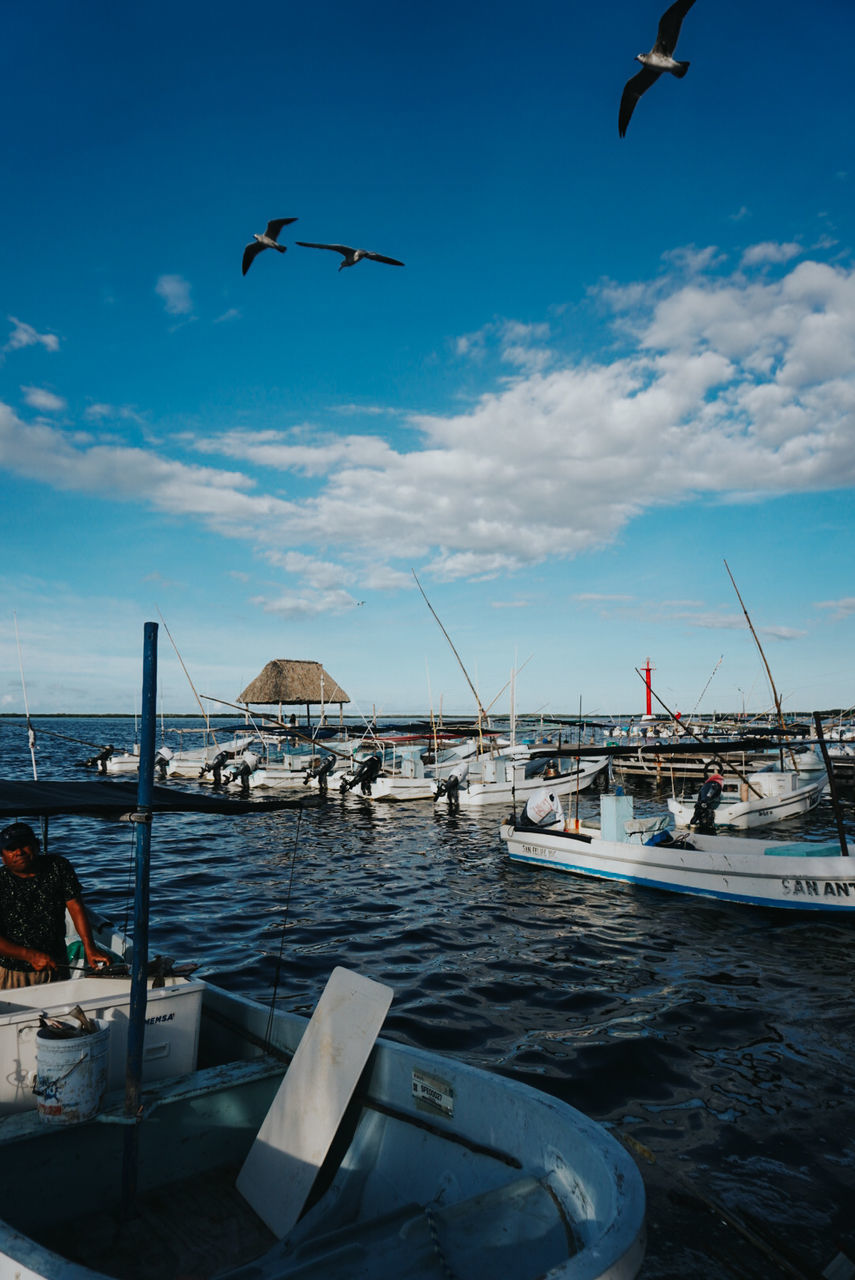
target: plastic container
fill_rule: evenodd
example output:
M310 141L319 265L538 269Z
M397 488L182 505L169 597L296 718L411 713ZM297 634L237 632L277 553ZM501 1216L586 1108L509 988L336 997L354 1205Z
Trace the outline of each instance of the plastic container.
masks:
M130 992L130 979L86 977L59 983L38 985L0 992L0 1116L37 1107L32 1085L36 1070L36 1041L41 1011L61 1017L77 1004L94 1020L103 1020L110 1025L107 1092L124 1088ZM147 1082L188 1073L196 1068L203 982L181 978L166 978L164 987L153 988L149 982L143 1050L142 1079Z
M55 1038L40 1029L36 1035L37 1078L34 1088L39 1116L48 1123L75 1123L91 1119L99 1110L107 1085L110 1024L103 1020L95 1020L97 1031L68 1038Z

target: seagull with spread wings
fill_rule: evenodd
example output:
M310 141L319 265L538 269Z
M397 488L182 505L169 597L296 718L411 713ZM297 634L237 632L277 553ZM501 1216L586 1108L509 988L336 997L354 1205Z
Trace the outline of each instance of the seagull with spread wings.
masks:
M663 72L669 72L679 78L685 76L690 63L677 61L673 57L683 20L695 0L676 0L660 18L656 42L650 52L637 54L635 59L642 64L642 70L629 80L624 88L619 109L619 136L624 137L637 101Z
M268 222L265 233L253 233L253 239L244 249L242 264L242 274L245 275L257 255L265 249L274 249L282 253L286 253L286 246L278 244L278 237L283 227L297 221L296 217L272 220Z
M347 267L351 267L363 259L368 259L392 265L404 266L404 263L396 259L371 251L339 244L327 244L297 241L297 244L303 247L331 250L339 253L344 257L339 266L339 270Z

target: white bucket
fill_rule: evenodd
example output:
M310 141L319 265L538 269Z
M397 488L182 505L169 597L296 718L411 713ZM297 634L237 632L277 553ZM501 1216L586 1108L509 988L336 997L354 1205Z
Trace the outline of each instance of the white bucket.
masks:
M95 1019L98 1030L91 1034L58 1039L47 1036L40 1030L36 1035L36 1053L37 1075L35 1090L39 1115L44 1121L66 1123L88 1120L96 1115L106 1088L110 1023Z

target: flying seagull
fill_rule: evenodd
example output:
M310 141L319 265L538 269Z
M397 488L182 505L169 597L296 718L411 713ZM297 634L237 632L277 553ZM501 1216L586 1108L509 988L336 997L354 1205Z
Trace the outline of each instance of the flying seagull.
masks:
M637 101L663 72L667 71L679 78L685 76L690 63L677 61L672 57L684 18L695 0L676 0L665 12L660 20L655 44L650 52L637 54L636 58L642 65L642 70L629 80L624 88L619 109L619 136L624 137Z
M339 244L325 244L297 241L298 246L332 250L343 255L343 260L339 266L339 270L347 267L351 267L364 258L392 265L405 266L403 262L387 256L360 248L354 248Z
M246 245L243 255L242 266L242 274L245 275L256 256L262 251L269 248L285 253L286 247L278 243L278 237L283 227L298 220L292 217L272 220L268 222L265 232L260 234L254 233L252 242Z

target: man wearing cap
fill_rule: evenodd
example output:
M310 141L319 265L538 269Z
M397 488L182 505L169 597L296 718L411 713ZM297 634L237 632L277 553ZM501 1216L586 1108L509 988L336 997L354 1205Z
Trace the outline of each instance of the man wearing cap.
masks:
M700 834L715 834L715 810L721 798L723 778L716 770L712 764L707 771L707 779L699 790L693 814L690 825Z
M95 944L83 901L81 885L71 864L60 855L41 855L38 837L28 824L18 822L0 831L0 850L3 864L0 870L0 991L68 978L65 919L66 907L81 939L87 963L93 968L111 964L111 957L99 951Z

